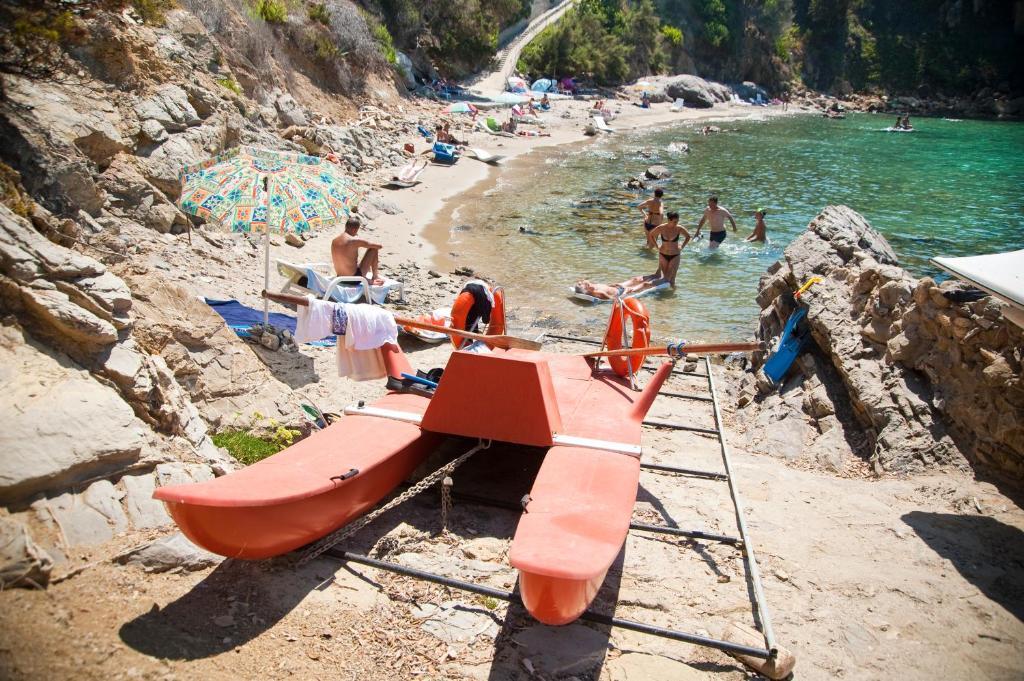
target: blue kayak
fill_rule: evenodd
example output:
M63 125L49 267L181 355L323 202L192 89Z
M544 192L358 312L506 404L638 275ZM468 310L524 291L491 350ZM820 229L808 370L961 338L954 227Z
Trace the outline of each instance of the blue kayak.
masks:
M763 368L764 373L775 385L779 385L798 355L804 343L804 336L797 333L797 326L806 314L806 309L799 308L790 315L782 333L777 348L768 358Z

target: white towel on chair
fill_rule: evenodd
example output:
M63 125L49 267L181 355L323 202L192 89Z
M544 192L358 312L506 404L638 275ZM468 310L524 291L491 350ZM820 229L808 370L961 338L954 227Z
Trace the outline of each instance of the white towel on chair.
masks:
M398 329L393 315L380 307L368 305L347 305L346 310L348 317L348 328L345 338L345 344L349 349L362 350L378 348L387 343L397 344Z
M307 296L308 306L297 305L297 322L294 337L295 343L300 344L320 340L333 334L332 327L332 317L335 303L324 301L312 296Z

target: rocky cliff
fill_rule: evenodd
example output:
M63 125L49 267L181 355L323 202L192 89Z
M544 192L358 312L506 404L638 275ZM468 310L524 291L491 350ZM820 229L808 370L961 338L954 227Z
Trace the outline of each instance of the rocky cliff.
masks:
M767 340L775 339L798 304L806 308L807 351L777 391L762 380L758 388L750 380L740 400L766 430L750 436L761 449L815 460L839 471L849 463L843 454L861 454L877 472L912 473L936 466L980 466L1019 479L1024 478L1024 384L1021 377L1024 330L1003 318L1004 303L992 297L969 293L965 284L952 279L939 284L930 278L916 280L900 267L887 241L860 215L846 206L828 206L785 251L784 258L771 267L759 284L758 303L762 307L757 337ZM822 278L796 301L792 293L812 277Z
M399 99L389 68L334 54L333 65L346 73L324 74L331 60L308 53L314 46L294 39L340 32L359 43L356 6L346 0L326 3L317 22L302 12L273 25L247 13L241 3L225 0L214 3L186 2L154 17L138 13L139 3L82 3L62 14L63 5L0 3L0 45L14 48L0 66L0 308L0 515L0 585L45 583L53 567L65 572L78 549L104 543L121 532L164 526L170 519L151 495L155 485L208 478L231 468L236 462L213 445L207 431L255 411L274 419L293 412L290 389L196 297L220 279L230 291L239 263L255 262L259 251L254 241L194 223L176 207L180 167L240 144L311 153L333 152L357 178L406 160L393 131L400 122L382 109L338 96L341 89L380 102ZM368 221L388 205L370 195L363 203ZM412 115L400 125L413 129L417 107L409 104Z

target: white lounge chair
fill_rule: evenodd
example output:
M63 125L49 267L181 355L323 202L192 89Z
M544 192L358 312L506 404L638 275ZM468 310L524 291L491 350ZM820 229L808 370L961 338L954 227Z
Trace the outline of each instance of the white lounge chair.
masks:
M414 186L420 182L419 177L424 171L429 162L425 159L420 166L419 161L414 160L399 169L398 173L389 180L380 186L387 187L406 188Z
M404 283L393 279L384 279L384 284L372 285L367 277L359 276L334 276L332 264L326 263L313 263L297 264L276 260L278 272L287 280L280 292L287 293L310 294L326 300L333 300L337 302L356 303L362 299L372 304L383 304L392 291L398 292L400 302L404 302Z
M685 101L681 98L677 98L673 103L670 108L671 111L676 112L682 111L685 107Z
M505 158L503 155L496 155L480 148L470 148L465 151L465 156L476 159L482 162L494 165L496 165Z
M609 126L608 126L603 116L593 116L592 119L594 127L600 132L613 133L615 130Z

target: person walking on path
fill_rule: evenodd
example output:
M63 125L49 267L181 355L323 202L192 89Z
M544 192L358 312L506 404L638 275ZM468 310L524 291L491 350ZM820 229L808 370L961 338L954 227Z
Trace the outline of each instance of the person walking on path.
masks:
M709 248L716 248L726 239L726 231L725 224L726 218L731 224L733 231L737 232L737 226L734 218L728 210L718 205L718 196L711 195L708 200L706 208L696 230L694 238L698 238L705 221L709 226Z

